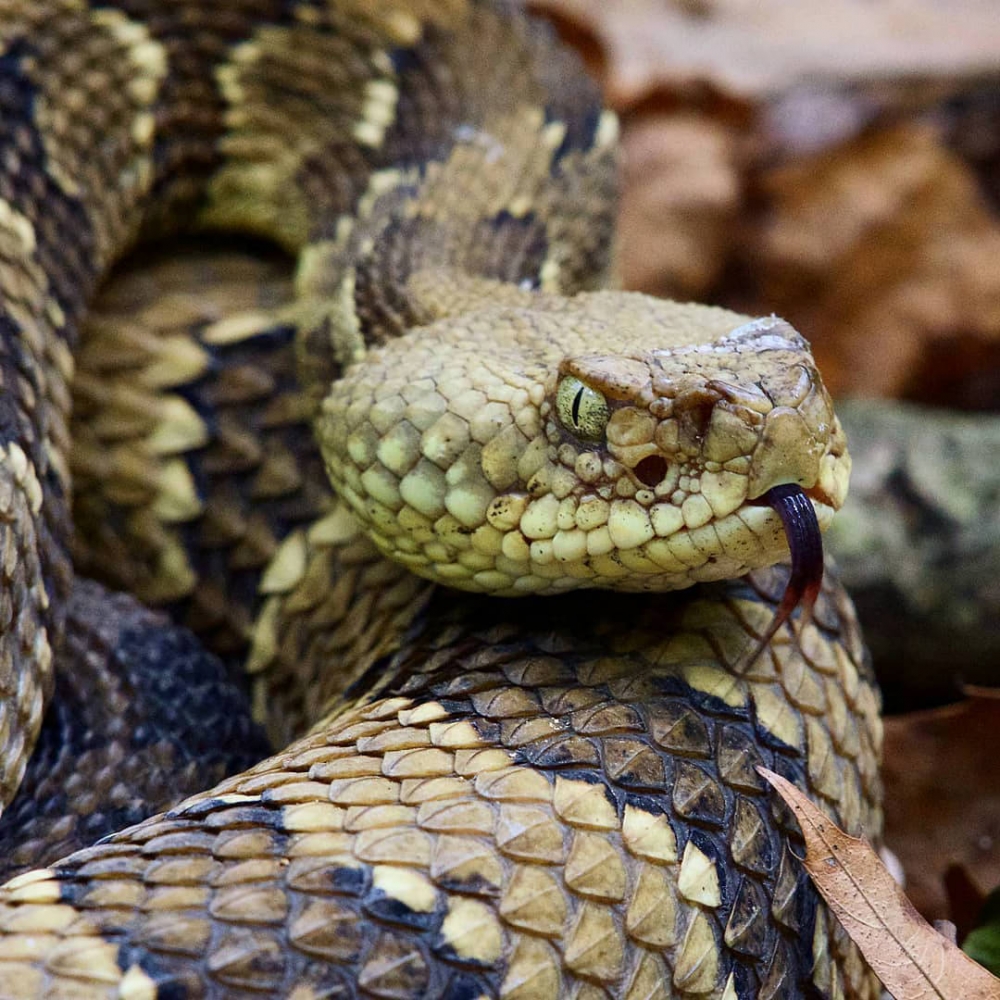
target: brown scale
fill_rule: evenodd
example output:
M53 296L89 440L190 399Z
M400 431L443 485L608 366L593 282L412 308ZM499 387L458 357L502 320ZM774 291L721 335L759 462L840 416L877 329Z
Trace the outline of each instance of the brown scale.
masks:
M287 297L287 280L281 259L256 262L233 254L217 256L189 245L158 252L153 260L131 265L97 301L82 340L74 399L75 558L78 569L153 604L172 606L176 617L203 635L217 652L244 653L251 625L257 580L288 524L314 520L329 501L329 491L304 490L303 478L319 483L307 422L295 389L290 330L267 312ZM157 448L154 441L178 421L178 406L185 412L191 433ZM242 570L253 577L241 587L237 576ZM238 340L225 333L225 322L231 332L242 324ZM223 601L226 586L234 593ZM151 507L160 516L145 516ZM305 446L309 454L296 461Z
M18 793L0 817L0 881L59 858L108 834L138 821L258 761L269 749L260 732L251 724L246 697L232 682L221 663L205 651L191 634L170 625L165 616L151 612L129 595L111 594L93 582L77 580L69 605L66 630L57 661L74 669L58 669L54 697Z
M243 662L258 635L252 667L257 680L257 702L276 747L299 735L325 704L378 656L393 648L430 586L381 558L345 516L345 529L309 547L309 567L295 587L258 595L261 575L288 534L308 530L337 507L320 465L294 376L291 330L281 316L291 296L286 260L271 253L255 258L227 243L209 247L186 243L159 248L125 268L98 298L82 339L74 400L75 557L78 570L165 608L227 660ZM200 446L155 453L146 445L173 414L179 390L198 418ZM168 520L147 515L150 507L184 504L171 494L178 482L197 483L198 503L184 518ZM260 622L264 608L275 630L265 653ZM346 665L339 671L326 668L332 662Z
M438 594L424 613L429 587L383 562L309 472L315 455L302 433L309 399L289 385L293 348L276 333L275 302L241 302L237 316L203 320L203 303L178 295L128 331L118 321L106 330L124 352L87 361L77 390L96 435L74 455L95 525L80 554L170 604L232 655L245 649L259 710L276 709L271 734L288 738L331 699L333 715L313 736L179 809L0 890L0 996L225 995L477 996L796 996L815 986L828 996L874 997L873 981L794 863L795 833L749 765L761 761L797 780L849 829L879 836L877 700L845 597L828 588L796 643L776 640L754 658L783 582L759 574L770 601L737 582L668 600L587 596L515 607ZM185 224L247 228L291 248L337 231L337 217L364 201L365 233L392 237L359 257L317 255L305 285L318 298L355 270L358 315L389 317L363 333L372 343L416 309L392 294L423 263L458 264L471 247L479 276L522 279L543 251L528 214L486 216L481 208L483 152L440 124L491 112L484 95L537 108L551 89L563 95L548 111L569 124L557 175L523 176L515 192L548 221L544 243L575 249L560 273L562 291L598 284L606 268L613 185L607 156L587 162L593 95L552 51L519 28L511 35L488 9L432 3L410 13L359 0L329 9L298 3L120 4L128 13L73 14L58 2L28 3L9 37L38 40L39 63L7 45L32 87L83 111L75 118L31 119L15 91L0 89L15 146L42 140L49 152L20 175L0 172L0 196L19 214L0 218L16 266L0 275L13 321L30 315L69 342L96 277L138 232ZM0 726L15 747L32 740L41 690L13 674L46 618L31 612L31 532L16 530L3 539L12 597L0 657L4 694ZM447 160L448 176L466 186L468 215L416 247L393 242L393 203L430 191L410 165L429 155ZM54 541L42 540L56 577L68 535L50 485L66 478L38 444L46 435L65 454L66 388L55 376L26 401L26 449L44 483ZM407 90L380 138L359 94L386 79L385 50L416 44L395 56ZM534 163L533 117L508 121L511 164ZM31 496L31 474L6 455L2 473L24 481L0 494L6 513ZM365 202L368 172L403 165L383 199ZM176 339L152 346L144 336L161 309L173 315ZM303 349L324 342L326 316L315 308L283 318L314 324ZM51 335L40 352L47 369L68 371L64 342ZM121 391L102 412L94 373L114 369ZM314 385L337 371L340 359L327 347L308 376ZM347 60L308 57L329 50L331 26L350 42ZM352 176L327 189L338 168L309 162L316 149ZM77 89L74 52L98 66ZM424 198L424 216L433 224L449 209ZM86 155L99 135L106 160ZM469 39L492 47L487 61Z

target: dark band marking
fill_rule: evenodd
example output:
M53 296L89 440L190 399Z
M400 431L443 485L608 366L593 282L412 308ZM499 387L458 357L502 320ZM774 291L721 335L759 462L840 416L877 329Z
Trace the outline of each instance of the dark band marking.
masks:
M170 806L175 801L252 765L268 754L269 746L251 717L249 702L241 690L230 681L220 660L203 649L189 631L169 625L124 596L109 594L94 583L76 584L63 653L76 672L57 672L56 693L18 793L0 819L0 880L32 864L44 864ZM82 758L96 771L114 766L117 778L115 797L96 804L73 790L78 781L77 769ZM124 734L129 734L129 757L116 765L109 747ZM32 848L46 853L32 858Z

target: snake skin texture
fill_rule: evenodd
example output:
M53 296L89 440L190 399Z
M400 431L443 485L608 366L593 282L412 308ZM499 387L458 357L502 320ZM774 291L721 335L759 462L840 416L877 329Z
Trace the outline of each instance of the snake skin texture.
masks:
M124 594L110 594L93 582L80 580L73 590L59 662L73 667L57 671L55 694L17 796L0 817L0 880L4 881L28 868L51 862L109 833L131 825L222 778L256 764L271 748L251 719L249 704L215 657L207 653L190 632L171 626L163 615L155 615Z
M760 762L807 786L838 821L854 829L878 829L877 702L849 605L834 587L825 592L799 644L780 643L751 670L731 668L769 617L784 580L775 572L748 583L717 584L678 606L659 597L557 599L526 613L506 604L440 597L402 651L356 681L333 718L274 758L165 814L43 870L13 880L0 898L0 969L7 996L33 996L70 988L92 996L605 996L747 997L879 995L857 952L820 904L794 855L802 848L793 823L752 768Z
M779 517L758 499L775 483L800 482L824 525L843 499L849 462L839 426L801 338L783 322L605 292L614 208L614 125L570 57L506 4L275 1L7 0L0 4L0 505L4 577L0 597L0 775L9 873L35 864L0 889L0 997L374 996L876 997L878 986L797 865L798 831L752 769L765 763L808 790L848 831L880 836L878 698L847 597L828 579L813 616L756 653L785 583L781 568L729 580L786 552ZM82 338L85 308L114 261L135 241L184 229L237 229L297 254L296 296L288 302L278 280L210 279L238 303L215 313L198 294L145 289L139 272L113 287ZM283 752L63 861L52 856L244 765L261 741L232 693L212 695L216 714L189 721L171 690L214 686L236 664L249 668L254 713ZM580 586L659 591L722 578L684 596L576 594L506 602L459 594L429 581L500 594L550 593ZM38 817L16 797L52 686L55 657L65 698L50 710L45 732L64 730L28 778ZM168 609L226 661L201 652L187 632L72 576L76 566ZM63 727L88 688L87 658L112 716L107 735ZM174 728L188 726L209 766L202 780L187 772ZM82 751L63 789L47 761L67 747ZM58 816L60 793L86 801Z

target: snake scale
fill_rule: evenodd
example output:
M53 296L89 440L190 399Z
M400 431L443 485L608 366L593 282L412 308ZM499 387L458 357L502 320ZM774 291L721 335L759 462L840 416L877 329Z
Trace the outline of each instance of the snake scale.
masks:
M0 997L199 997L876 997L878 986L799 868L796 825L753 769L762 763L798 782L848 831L880 835L878 697L849 602L830 572L820 587L818 533L844 499L849 462L842 432L802 339L787 323L607 290L614 211L615 124L574 62L540 27L505 4L436 0L0 0L0 552L0 781L5 872L20 872L0 890ZM154 294L139 275L113 287L81 332L98 283L137 240L213 229L253 234L296 254L295 296L261 293L261 271L239 261L187 293L167 264ZM223 680L230 664L247 665L254 713L281 751L242 772L261 741ZM176 744L181 729L212 758L202 792ZM79 578L79 570L171 609L179 625ZM156 815L87 847L91 838L134 821L132 788L145 784ZM57 665L59 694L29 766ZM239 308L212 313L219 285ZM61 743L80 753L65 772ZM807 612L778 629L800 599ZM211 741L238 745L223 761ZM188 625L223 659L201 650Z

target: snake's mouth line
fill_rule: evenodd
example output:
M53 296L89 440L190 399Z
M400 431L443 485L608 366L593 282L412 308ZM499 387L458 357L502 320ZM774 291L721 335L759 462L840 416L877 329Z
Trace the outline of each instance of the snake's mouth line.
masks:
M668 591L739 575L781 560L782 555L775 520L780 519L793 561L808 567L798 573L804 584L793 594L778 626L818 588L822 567L821 527L828 525L837 508L820 488L780 487L790 493L809 509L797 513L795 525L811 525L790 536L772 491L755 500L746 500L734 511L701 524L659 532L655 510L640 510L635 500L617 500L618 511L606 511L598 523L585 523L575 517L564 526L557 525L558 501L550 495L537 500L534 513L525 494L511 495L506 506L498 506L489 513L487 524L474 531L438 533L435 525L427 524L424 536L400 539L397 535L376 539L385 552L421 575L436 579L447 574L446 582L461 589L512 597L535 593L561 593L587 586L620 591ZM668 505L674 521L680 516L676 505ZM547 508L547 516L536 516Z
M745 501L746 505L763 507L774 508L771 498L774 489L780 490L793 487L812 501L814 506L822 508L827 508L835 512L839 505L817 484L810 487L802 487L795 484L785 484L766 491L759 496Z
M496 587L493 573L472 575L473 588L508 596L544 591L555 593L591 586L621 591L668 591L739 575L781 560L781 549L775 547L774 516L782 517L771 492L757 501L744 502L737 510L694 527L636 541L621 530L609 531L609 524L587 530L557 530L552 537L535 538L524 535L522 524L510 528L491 567L505 578ZM830 523L837 506L813 496L814 490L805 491L796 486L783 488L791 491L809 509L798 513L796 524L807 525L792 539L782 518L783 533L793 558L809 568L798 573L808 586L795 591L777 629L821 580L822 560L820 529ZM706 555L705 543L708 536L722 547L713 556ZM415 570L422 572L420 556Z

